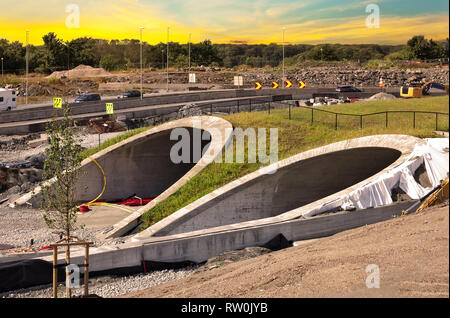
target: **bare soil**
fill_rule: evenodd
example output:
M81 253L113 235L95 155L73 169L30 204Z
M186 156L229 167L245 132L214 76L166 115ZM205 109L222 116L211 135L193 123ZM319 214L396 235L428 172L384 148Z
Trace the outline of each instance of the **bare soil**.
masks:
M205 271L200 271L186 278L121 296L134 298L157 297L194 297L201 298L218 297L222 298L245 297L283 298L290 297L449 297L449 206L430 208L419 214L405 216L388 221L343 232L330 237L304 242L294 247L237 262L231 262L220 267ZM366 273L366 268L371 264L378 265L380 273L380 288L367 289L366 280L370 273Z

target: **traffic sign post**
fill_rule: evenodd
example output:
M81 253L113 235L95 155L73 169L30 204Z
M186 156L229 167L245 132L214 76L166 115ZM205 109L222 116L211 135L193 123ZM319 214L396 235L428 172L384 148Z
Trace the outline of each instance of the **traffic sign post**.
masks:
M290 81L285 81L285 87L287 88L291 88L292 86L292 82Z
M306 83L304 82L299 82L299 88L301 88L301 89L306 87Z
M237 85L239 89L242 85L243 87L243 77L241 76L235 76L234 79L234 84L236 87Z
M196 74L194 73L190 73L189 76L189 83L196 83Z
M110 115L114 114L114 108L113 103L106 103L106 113Z
M262 88L262 87L261 83L257 82L255 84L255 89L257 90L261 90Z
M277 82L272 82L272 87L273 89L277 89L279 87L279 83Z
M53 108L57 109L61 109L62 107L62 98L53 98Z

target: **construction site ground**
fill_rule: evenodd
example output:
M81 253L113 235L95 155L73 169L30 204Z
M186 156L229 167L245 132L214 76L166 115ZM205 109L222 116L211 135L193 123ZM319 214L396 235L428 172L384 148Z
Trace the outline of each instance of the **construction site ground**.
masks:
M245 297L265 298L305 297L449 297L449 209L448 205L428 209L421 213L396 218L389 221L342 232L333 236L311 241L301 242L296 246L283 250L262 255L255 258L235 262L230 260L222 266L205 271L199 271L185 278L121 296L136 298L149 297L147 298L162 297L203 298L218 297L222 298ZM370 273L365 270L372 264L378 265L380 276L380 288L367 288L366 280Z

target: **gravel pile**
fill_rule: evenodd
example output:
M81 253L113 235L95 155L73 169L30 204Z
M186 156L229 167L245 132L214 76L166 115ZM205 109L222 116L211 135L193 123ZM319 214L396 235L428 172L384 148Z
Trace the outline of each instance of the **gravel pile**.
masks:
M89 293L97 295L104 298L115 297L135 291L137 291L186 277L195 272L198 267L191 267L173 270L169 270L155 271L144 274L140 274L123 277L108 276L95 278L89 280ZM8 292L0 294L0 298L45 298L52 297L52 288L49 284L45 286L40 286ZM81 289L72 289L72 296L83 295L84 289L81 285ZM58 287L58 297L64 297L65 287L61 283Z

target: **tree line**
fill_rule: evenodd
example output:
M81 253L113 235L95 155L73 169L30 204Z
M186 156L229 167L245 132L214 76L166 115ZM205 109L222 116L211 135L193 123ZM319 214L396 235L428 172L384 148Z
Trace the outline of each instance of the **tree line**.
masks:
M59 39L55 33L51 32L42 37L44 44L40 46L29 45L29 72L47 73L72 68L81 64L104 68L109 71L118 70L123 70L140 67L140 41L135 39L113 40L94 39L89 37L78 38L70 41ZM404 45L355 44L351 45L335 44L312 45L302 44L289 44L284 47L286 61L287 65L293 65L306 61L352 61L365 62L376 59L407 60L421 60L443 58L449 58L449 38L444 42L429 40L422 36L414 36ZM175 42L169 43L169 66L183 68L189 67L189 47L191 54L191 66L218 66L230 68L242 65L247 65L251 67L279 66L283 57L283 46L276 43L251 45L245 44L213 44L209 39L199 43L183 44ZM26 46L18 41L10 42L6 39L0 39L0 55L4 60L4 68L7 73L23 74L25 70ZM152 45L144 42L142 46L143 54L143 64L145 68L166 68L167 48L167 43Z

